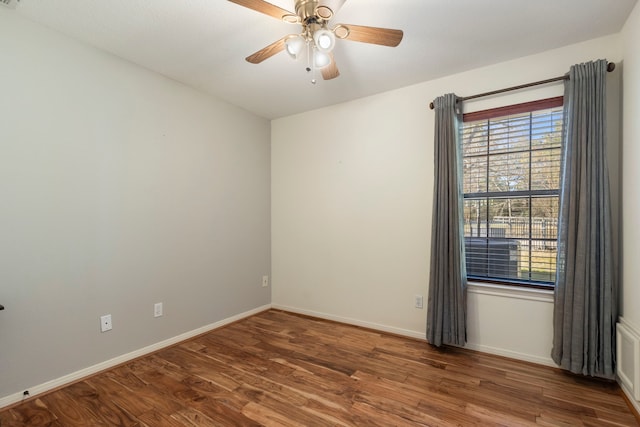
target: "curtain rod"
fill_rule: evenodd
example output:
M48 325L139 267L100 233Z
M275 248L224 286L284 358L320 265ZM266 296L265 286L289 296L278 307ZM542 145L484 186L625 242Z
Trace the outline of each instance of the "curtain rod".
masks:
M569 79L569 75L566 75L557 77L534 82L501 89L483 93L469 96L465 97L459 97L458 100L464 101L478 98L502 93L526 88L558 81L563 81ZM615 63L609 62L607 66L607 71L612 72L615 68ZM433 101L429 104L430 110L435 108Z

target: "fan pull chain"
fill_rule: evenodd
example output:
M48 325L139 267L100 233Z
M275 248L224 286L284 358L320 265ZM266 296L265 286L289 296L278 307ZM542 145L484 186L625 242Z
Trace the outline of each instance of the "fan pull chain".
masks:
M312 43L308 41L307 42L307 64L306 71L311 74L311 83L315 85L317 81L316 78L316 68L313 59L313 51L314 47Z

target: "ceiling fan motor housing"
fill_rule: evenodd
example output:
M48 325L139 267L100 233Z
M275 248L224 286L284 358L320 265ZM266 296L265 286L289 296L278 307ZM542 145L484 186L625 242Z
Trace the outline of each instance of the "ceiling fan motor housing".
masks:
M333 11L327 6L318 6L318 0L297 0L295 7L296 14L300 17L303 23L317 23L321 25L325 24L333 15Z

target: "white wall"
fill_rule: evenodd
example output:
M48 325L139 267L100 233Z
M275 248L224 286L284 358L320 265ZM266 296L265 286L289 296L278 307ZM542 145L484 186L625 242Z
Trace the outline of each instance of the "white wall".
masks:
M640 3L635 6L621 33L624 54L623 75L624 79L622 169L623 182L622 191L622 221L623 225L622 236L623 253L622 262L622 301L621 318L618 327L618 370L619 382L638 412L640 410L640 353L637 346L640 339L640 265L638 261L640 250L640 230L638 226L640 207L640 192L637 187L640 180L640 122L638 118L640 114L640 53L638 47L640 36Z
M19 18L10 10L0 7L0 301L7 309L0 312L0 399L117 356L270 303L270 289L261 287L261 275L270 273L270 122ZM98 316L109 313L113 315L113 331L100 334ZM153 319L153 303L164 302L164 317Z
M427 106L435 97L451 91L463 96L562 75L575 63L601 58L617 62L622 58L619 36L611 36L432 81L348 103L276 120L272 124L272 261L274 306L423 338L426 328L426 309L414 309L414 295L427 295L429 265L433 176L433 113ZM551 363L552 294L474 288L469 293L469 347L542 363ZM563 86L558 84L467 103L466 112L563 94Z
M622 315L630 326L640 332L640 264L637 259L640 252L640 227L638 227L640 207L640 192L638 188L640 181L640 130L640 50L638 46L640 39L640 4L637 4L625 25L622 34L624 46L624 85L623 168L623 274L622 278L623 290L623 300Z

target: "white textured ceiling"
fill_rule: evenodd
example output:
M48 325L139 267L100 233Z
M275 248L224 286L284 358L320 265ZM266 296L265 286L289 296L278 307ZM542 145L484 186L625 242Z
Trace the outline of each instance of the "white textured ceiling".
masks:
M224 0L21 0L16 10L20 15L142 66L220 98L266 118L277 118L405 86L443 76L618 32L637 1L630 0L348 0L331 22L403 29L405 38L396 48L339 40L334 52L341 75L336 79L312 85L302 63L292 61L284 51L257 65L246 62L245 57L287 34L299 33L299 25L288 24ZM290 10L294 9L294 0L271 0L272 4Z

